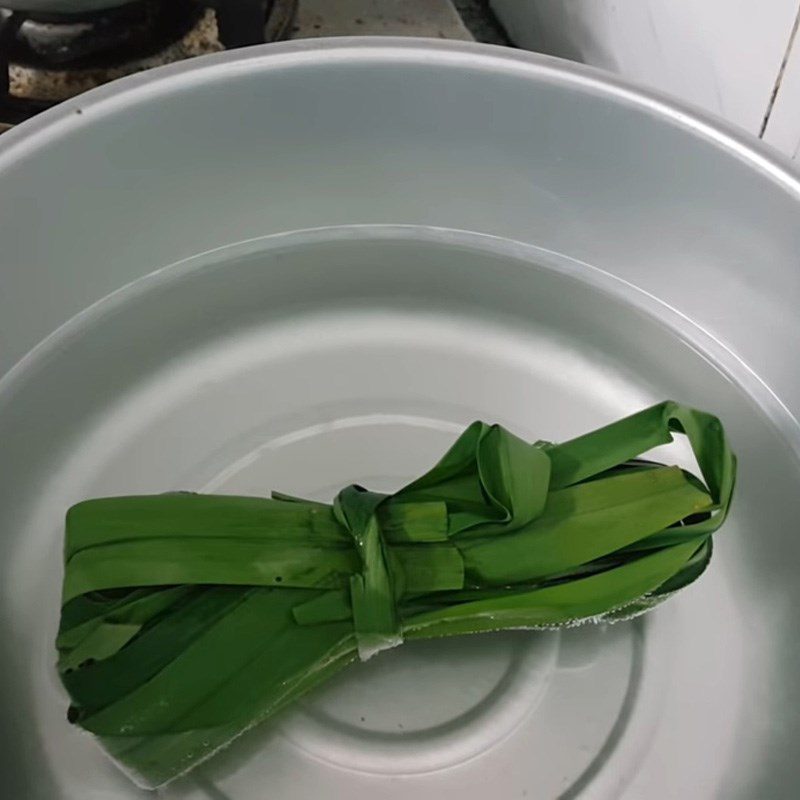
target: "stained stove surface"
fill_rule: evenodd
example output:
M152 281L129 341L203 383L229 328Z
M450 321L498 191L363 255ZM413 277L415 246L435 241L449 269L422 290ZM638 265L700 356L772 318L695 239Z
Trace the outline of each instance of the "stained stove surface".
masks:
M78 14L28 13L4 8L0 0L0 132L63 100L110 81L146 69L218 51L282 39L346 35L399 35L478 40L507 45L508 41L488 7L488 0L132 0L119 6Z

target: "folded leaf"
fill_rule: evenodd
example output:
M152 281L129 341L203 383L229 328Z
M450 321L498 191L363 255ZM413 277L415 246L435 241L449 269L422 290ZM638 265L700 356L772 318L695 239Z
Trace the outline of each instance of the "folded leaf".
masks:
M549 628L591 621L625 619L647 611L698 578L711 558L711 537L728 515L737 466L719 419L667 401L563 444L527 443L497 425L471 424L432 470L391 496L350 485L329 505L275 493L271 498L214 496L185 493L95 499L76 504L67 514L61 623L57 640L59 674L71 700L69 719L93 734L138 784L154 788L181 774L349 664L412 638L427 638L509 628ZM686 433L702 476L636 458L651 448L671 441L674 432Z

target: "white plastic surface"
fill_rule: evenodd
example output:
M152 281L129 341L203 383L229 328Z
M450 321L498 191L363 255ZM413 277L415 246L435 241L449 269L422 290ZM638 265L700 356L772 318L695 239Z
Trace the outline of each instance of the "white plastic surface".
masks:
M764 119L800 4L795 0L634 0L491 0L493 7L516 45L604 68L697 105L758 134Z

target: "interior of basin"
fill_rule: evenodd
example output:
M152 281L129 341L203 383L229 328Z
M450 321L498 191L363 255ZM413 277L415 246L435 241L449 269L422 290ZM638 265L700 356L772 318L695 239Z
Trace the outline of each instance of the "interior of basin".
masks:
M670 796L690 796L698 782L724 797L751 797L774 780L792 780L779 772L793 738L786 698L798 695L797 676L789 670L798 637L790 611L798 593L792 565L799 545L788 533L799 508L793 423L780 417L744 366L724 359L684 317L590 267L530 246L458 231L400 226L352 226L269 236L196 256L122 288L57 331L5 378L0 389L0 434L11 469L0 485L4 586L9 608L2 621L15 635L2 701L19 730L7 746L19 786L49 787L50 797L137 797L137 790L65 719L66 700L54 673L52 641L58 621L62 518L67 506L86 497L177 490L265 494L273 489L326 501L349 482L390 491L425 470L473 418L500 423L527 439L562 440L669 397L716 413L723 419L740 460L740 478L732 517L716 538L715 559L701 580L662 609L638 622L549 633L517 632L411 644L352 668L275 721L258 728L165 792L165 796L256 799L268 783L275 797L365 796L379 785L382 797L440 797L445 776L448 792L476 798L496 778L521 796L574 797L591 785L597 797L619 797L621 776L633 789L666 762L682 765L661 775ZM678 442L666 456L692 467L687 449Z

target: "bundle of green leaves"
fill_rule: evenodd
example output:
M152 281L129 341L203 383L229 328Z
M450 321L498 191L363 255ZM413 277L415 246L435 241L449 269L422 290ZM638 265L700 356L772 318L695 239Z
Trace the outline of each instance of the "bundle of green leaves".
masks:
M700 576L711 556L711 535L726 518L734 485L735 461L718 418L667 401L563 444L527 443L497 425L473 422L432 470L391 496L347 486L330 506L280 495L264 498L177 493L87 500L68 510L58 672L71 700L69 720L98 737L104 747L140 785L158 786L190 769L248 728L265 719L351 663L408 640L513 628L549 628L581 622L624 619L646 611ZM702 478L684 469L636 459L653 447L671 442L673 431L687 434Z

